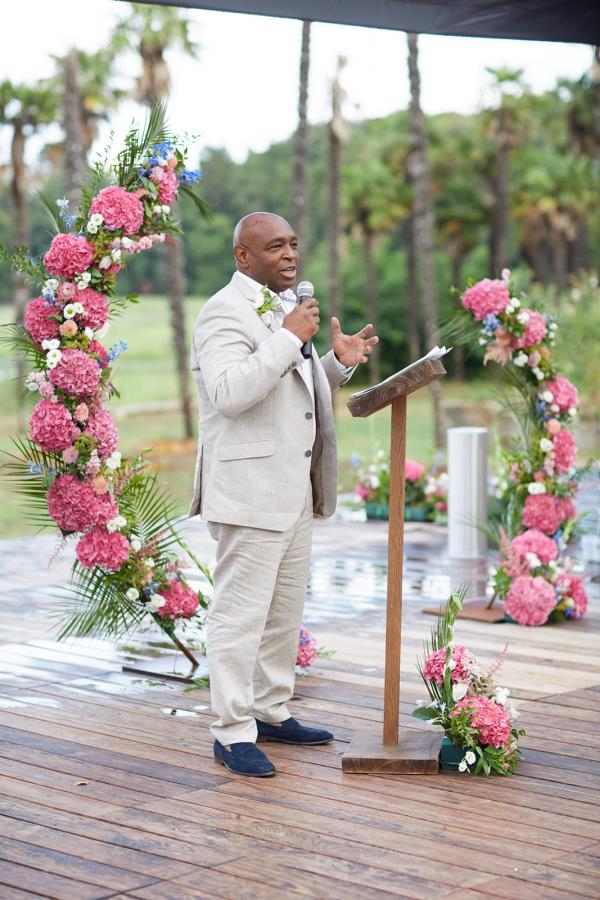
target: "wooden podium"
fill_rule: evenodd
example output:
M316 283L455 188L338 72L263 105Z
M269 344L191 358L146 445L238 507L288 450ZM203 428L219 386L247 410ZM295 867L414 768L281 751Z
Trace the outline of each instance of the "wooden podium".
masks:
M389 504L388 565L383 734L379 728L357 732L342 759L342 771L349 773L436 774L442 735L418 729L404 729L399 736L401 628L402 624L402 590L404 530L405 479L407 396L446 374L445 368L440 360L423 360L403 374L399 374L370 390L352 398L347 405L353 417L367 417L391 404L390 500Z

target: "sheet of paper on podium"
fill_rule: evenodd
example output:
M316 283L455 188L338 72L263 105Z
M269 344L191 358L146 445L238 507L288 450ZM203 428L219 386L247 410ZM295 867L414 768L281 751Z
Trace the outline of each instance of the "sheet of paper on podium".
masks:
M393 381L400 375L405 374L424 362L430 360L437 360L449 353L452 348L439 347L437 345L424 356L405 367L379 383L352 394L351 397L354 398L361 396L376 390L382 386Z

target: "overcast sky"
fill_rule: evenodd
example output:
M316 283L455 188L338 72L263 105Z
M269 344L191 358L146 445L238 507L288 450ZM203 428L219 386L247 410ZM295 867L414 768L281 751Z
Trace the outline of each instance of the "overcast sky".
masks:
M172 89L169 105L171 127L176 131L201 134L201 146L224 146L238 162L251 150L260 151L289 135L295 129L297 116L297 88L301 23L291 20L206 11L185 11L200 51L192 60L179 51L171 52ZM536 93L554 85L557 77L578 78L591 65L591 47L581 45L431 36L420 37L423 108L428 114L444 111L473 112L490 100L488 66L523 67L526 81ZM405 38L404 33L316 23L312 27L309 114L310 122L324 122L329 116L330 88L338 54L349 58L342 81L348 97L344 112L348 119L381 116L406 106L408 97ZM52 54L61 55L73 44L89 51L99 48L107 39L116 21L127 13L127 4L111 0L19 0L4 8L0 44L0 77L30 83L53 72ZM139 69L137 57L132 53L119 64L123 86L130 88ZM133 102L126 103L111 125L119 133L140 110ZM0 140L0 164L6 160L6 136Z

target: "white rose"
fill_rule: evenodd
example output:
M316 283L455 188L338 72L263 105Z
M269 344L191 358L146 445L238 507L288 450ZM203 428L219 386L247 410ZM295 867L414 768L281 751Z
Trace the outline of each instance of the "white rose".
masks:
M550 452L553 448L553 443L549 438L543 437L540 441L540 448L545 454Z
M126 591L126 598L131 601L134 601L139 598L139 592L136 588L132 587Z
M545 494L546 490L545 485L542 483L536 482L532 482L527 485L528 494L532 495Z
M467 769L467 763L465 759L462 759L458 766L458 771L461 772L465 772Z
M468 685L462 682L458 682L452 686L452 696L454 701L458 702L463 699L466 695L468 691Z
M117 524L117 528L122 528L126 526L127 522L126 518L121 515L119 515L114 519L116 526Z
M551 322L549 325L549 329L552 331L556 331L558 328L558 323L554 322Z
M115 262L119 262L121 258L121 250L119 249L113 249L111 253L112 260Z
M576 417L578 412L577 408L573 407L572 407L568 409L568 413L570 417Z
M162 208L162 212L164 215L168 215L170 213L171 209L169 205L162 205L161 210Z
M483 346L487 343L487 339L483 337L480 337L478 340L479 345Z
M516 309L520 307L521 305L520 300L516 298L511 298L510 302L513 306Z
M44 339L42 342L42 349L47 350L57 350L60 346L60 339Z
M538 368L534 369L534 373L538 381L540 381L544 380L544 375L543 371Z
M547 403L552 403L554 399L554 397L551 391L547 389L542 392L541 396L543 400Z
M121 460L122 456L120 451L114 451L105 461L106 466L110 469L115 470L119 468L121 464Z
M112 263L112 259L110 255L105 255L100 261L98 265L99 269L105 270L110 267Z
M506 306L505 310L508 314L512 314L515 310L514 306L510 303Z
M88 233L93 235L97 234L98 229L96 225L95 225L90 222L88 222L86 229Z
M141 541L137 538L135 538L131 540L130 545L132 550L137 553L141 550L142 545Z
M162 205L155 205L152 209L153 214L158 215L162 215Z
M515 366L521 367L525 366L528 360L527 354L520 352L513 358L513 362Z
M57 279L51 278L53 279L47 279L44 284L44 289L53 292L58 288L59 283Z
M56 367L62 357L62 352L58 349L52 349L47 353L46 358L46 362L47 368L52 369Z
M465 755L465 759L468 765L473 765L476 761L476 757L474 752L472 751L468 751Z
M83 272L77 281L77 286L79 290L85 289L91 280L91 272Z
M510 690L506 688L500 687L496 687L494 699L496 703L500 705L504 705L510 695Z
M84 333L87 338L91 340L93 339L94 335L94 331L89 326L84 329Z
M121 245L122 249L126 251L130 249L134 246L134 241L127 237L123 237L121 240Z
M525 325L529 322L530 317L528 312L524 311L523 311L517 315L517 321L522 324Z
M166 599L159 594L153 594L147 604L146 608L151 611L155 612L166 604Z
M558 413L560 410L558 404L554 403L552 403L550 407L551 411L554 412Z
M89 221L91 223L96 226L100 226L103 222L103 218L102 214L96 213L95 213L90 216Z

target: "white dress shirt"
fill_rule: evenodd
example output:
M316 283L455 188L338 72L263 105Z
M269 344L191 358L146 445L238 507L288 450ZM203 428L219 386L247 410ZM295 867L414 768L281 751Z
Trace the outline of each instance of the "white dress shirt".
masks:
M284 332L295 344L299 349L303 344L300 338L288 329L280 326L284 316L293 311L296 305L296 302L283 296L278 296L281 303L281 311L282 315L275 314L275 327ZM305 359L302 364L296 368L305 383L311 397L312 403L314 409L314 385L311 358ZM238 275L244 279L257 293L260 297L263 285L238 270ZM339 369L342 374L349 377L355 367L345 367L336 357L336 362ZM316 436L316 423L314 415L313 418L313 443ZM272 292L275 298L276 293Z

